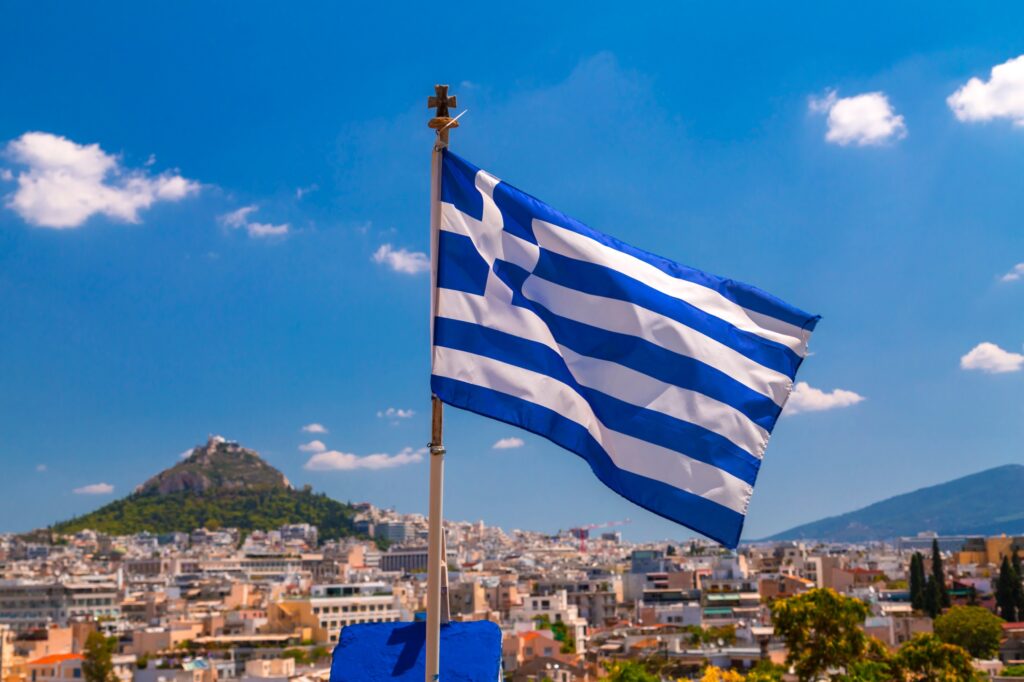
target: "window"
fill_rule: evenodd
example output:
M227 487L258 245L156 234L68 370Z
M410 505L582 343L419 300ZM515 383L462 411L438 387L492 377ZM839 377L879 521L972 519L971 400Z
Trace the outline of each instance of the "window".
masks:
M75 679L81 678L82 674L82 669L77 667L73 669L73 678L77 678Z

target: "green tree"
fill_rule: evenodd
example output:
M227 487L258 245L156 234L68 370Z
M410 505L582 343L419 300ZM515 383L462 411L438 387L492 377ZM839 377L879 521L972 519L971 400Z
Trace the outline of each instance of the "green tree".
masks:
M923 557L919 552L915 552L911 559L909 585L912 608L919 611L925 609L925 575L924 570Z
M622 661L606 665L609 673L608 682L659 682L657 676L647 672L640 664L632 661Z
M774 602L771 607L775 630L785 642L788 650L787 661L801 681L815 680L830 669L846 670L853 662L859 660L868 648L868 638L860 627L869 613L868 606L862 601L841 595L831 589L815 589L799 595Z
M927 634L920 634L904 644L894 657L901 671L901 678L910 682L967 682L977 679L970 654L961 647L943 642L933 635Z
M88 635L85 646L82 664L82 671L85 682L119 682L114 670L112 656L116 640L109 639L99 632L95 631Z
M900 679L901 674L895 661L884 644L878 639L872 637L868 639L864 655L860 659L849 664L845 673L839 676L838 681L843 682L889 682Z
M997 608L1000 617L1009 622L1017 622L1019 614L1016 595L1020 587L1020 579L1008 557L1004 556L1000 568L996 584L995 596Z
M777 665L767 660L762 660L755 664L748 672L746 678L746 682L782 682L786 670L784 666Z
M932 577L936 584L940 595L940 605L942 609L951 606L950 596L946 584L943 563L937 539L933 539L932 548Z
M934 633L942 642L959 646L967 651L973 658L992 658L997 654L1002 636L1002 620L985 608L974 606L957 606L937 618L934 624Z
M935 618L942 612L942 589L939 583L933 576L929 576L926 585L924 599L924 610L931 618Z
M1024 586L1021 581L1024 577L1024 572L1022 572L1021 560L1017 550L1016 545L1011 545L1012 559L1012 565L1014 573L1017 578L1013 585L1014 599L1017 609L1017 615L1019 619L1024 619Z

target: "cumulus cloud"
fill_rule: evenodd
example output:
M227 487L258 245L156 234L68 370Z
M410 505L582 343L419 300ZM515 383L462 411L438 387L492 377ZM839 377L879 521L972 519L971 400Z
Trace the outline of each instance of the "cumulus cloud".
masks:
M1012 282L1024 279L1024 262L1017 264L1008 272L1001 277L999 281L1006 282Z
M263 223L249 220L249 216L259 209L257 205L248 205L222 215L218 218L222 224L233 229L244 229L250 237L255 238L280 237L288 234L290 230L290 223L277 224Z
M81 227L91 216L99 214L123 222L140 223L139 212L160 201L178 201L199 191L200 184L170 171L154 176L144 170L124 168L119 157L104 152L98 144L79 144L62 136L41 132L28 132L7 144L5 154L15 163L24 167L17 173L17 188L5 204L30 224L45 228L66 229Z
M4 168L0 168L0 181L12 181L14 178L14 174L10 169Z
M430 267L430 262L427 254L420 252L410 252L403 248L395 250L390 243L384 243L376 250L372 258L375 263L386 265L394 271L405 274L417 274L428 271Z
M521 438L515 437L506 437L500 439L493 444L492 448L500 450L509 449L513 449L522 447L526 444Z
M852 391L841 389L835 389L829 392L812 387L806 382L798 382L790 396L785 408L786 414L795 414L803 412L812 412L829 410L848 407L863 401L864 397Z
M322 424L318 423L311 423L306 425L301 428L302 431L308 433L325 434L329 432Z
M73 490L74 494L89 495L104 495L113 493L114 489L113 485L106 483L96 483L76 488Z
M332 450L313 455L305 464L306 470L325 471L329 470L346 471L363 469L372 470L386 469L421 462L427 451L426 447L417 450L407 447L396 454L375 453L363 456Z
M839 99L835 91L829 91L824 98L812 98L809 105L811 112L826 114L828 127L825 140L843 146L854 144L860 146L880 145L907 136L903 115L896 115L886 95L882 92L872 92Z
M313 440L307 443L299 445L299 450L305 452L310 452L317 453L326 451L327 447L321 440Z
M377 411L377 417L381 418L400 419L408 419L415 415L415 411L411 409L406 409L390 407L388 409Z
M998 119L1009 119L1017 126L1024 126L1024 54L993 67L988 81L973 77L964 85L947 98L947 102L957 119L964 122L980 122Z
M974 370L992 374L1016 372L1024 368L1024 354L1004 350L997 345L989 342L982 342L960 358L960 367L965 370Z

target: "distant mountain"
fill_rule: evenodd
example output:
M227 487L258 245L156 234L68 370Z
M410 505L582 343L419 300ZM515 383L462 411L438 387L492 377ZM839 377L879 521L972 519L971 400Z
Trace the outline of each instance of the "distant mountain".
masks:
M185 459L146 481L132 494L89 513L54 525L51 530L58 533L72 533L86 528L110 534L122 535L146 531L161 533L176 531L188 532L196 528L236 527L245 531L271 529L290 523L309 523L317 526L321 540L355 535L352 507L312 491L308 486L296 491L282 473L267 463L256 452L215 435L203 446L195 447Z
M845 542L859 542L915 535L923 531L934 531L941 534L971 535L1024 534L1024 465L1006 465L890 498L855 511L802 525L772 536L767 540L825 540Z

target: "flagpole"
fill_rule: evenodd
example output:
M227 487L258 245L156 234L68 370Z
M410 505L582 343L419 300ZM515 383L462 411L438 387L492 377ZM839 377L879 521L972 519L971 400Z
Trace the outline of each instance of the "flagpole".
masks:
M448 613L447 605L442 603L442 583L446 583L446 561L443 531L443 474L445 449L443 443L443 404L437 396L431 395L432 406L430 453L428 531L428 562L425 682L439 681L440 641L440 628L442 621L442 611ZM435 85L435 96L428 98L428 107L436 109L435 115L427 124L438 133L431 155L431 279L430 342L433 347L434 312L437 304L437 280L438 244L440 228L440 196L442 152L448 145L450 129L458 126L458 122L450 117L448 108L456 106L456 98L448 95L448 85Z

